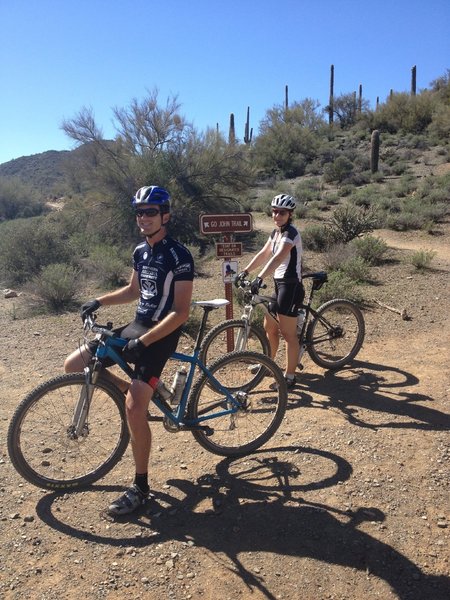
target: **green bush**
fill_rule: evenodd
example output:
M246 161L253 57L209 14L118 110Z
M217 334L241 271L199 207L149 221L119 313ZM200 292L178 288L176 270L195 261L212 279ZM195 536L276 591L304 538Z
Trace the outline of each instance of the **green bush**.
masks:
M350 177L354 170L354 165L349 159L344 156L339 156L331 163L324 164L323 175L325 182L335 182L340 183L344 181Z
M376 265L381 264L388 249L387 244L380 238L372 235L368 235L361 238L354 239L352 242L358 256L362 258L366 262L371 265Z
M354 256L345 261L342 265L340 270L352 280L358 283L367 282L371 280L370 273L370 267L369 263L365 261L362 257L358 256Z
M362 294L353 280L346 274L339 271L334 271L329 274L327 283L318 291L315 297L315 302L321 304L329 300L336 298L343 298L351 300L357 303L362 302Z
M1 226L2 232L0 239L0 271L9 284L20 284L29 281L46 266L55 262L65 263L70 264L73 259L72 252L66 238L65 232L60 230L57 223L50 218L35 217L27 219L16 219Z
M39 304L43 305L49 310L53 312L57 312L73 306L79 285L80 270L65 264L55 263L47 265L43 268L40 274L33 279L31 286L32 291Z
M421 250L415 252L411 255L410 260L411 264L418 270L423 271L430 268L431 263L435 256L436 256L436 252L431 250L425 250L421 249Z
M123 252L115 247L104 245L97 245L91 251L88 260L90 268L98 282L98 283L112 287L122 285L126 282L130 272L129 262L129 258L127 259L123 256Z
M305 227L301 234L303 246L308 250L322 252L328 248L331 244L335 242L334 235L331 229L328 225L320 224L312 224Z

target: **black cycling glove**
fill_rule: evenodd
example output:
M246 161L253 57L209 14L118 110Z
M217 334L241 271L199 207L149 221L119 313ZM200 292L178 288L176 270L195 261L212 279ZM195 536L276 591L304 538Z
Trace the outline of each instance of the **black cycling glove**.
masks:
M122 354L126 362L135 363L139 361L142 356L143 352L145 351L146 347L140 339L133 339L129 340L122 350Z
M263 279L260 277L256 277L251 283L251 287L250 287L252 295L253 294L258 294L261 287L263 283Z
M236 277L234 283L236 287L239 287L242 282L248 277L248 271L244 270Z
M96 299L92 299L94 300L90 300L83 304L80 310L80 314L83 321L85 320L87 316L91 315L94 312L101 306L99 301Z

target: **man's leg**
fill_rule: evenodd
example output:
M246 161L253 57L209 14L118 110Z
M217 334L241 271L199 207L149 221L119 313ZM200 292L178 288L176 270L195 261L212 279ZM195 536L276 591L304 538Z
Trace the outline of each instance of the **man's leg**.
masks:
M70 354L66 359L64 363L64 369L66 373L82 372L90 360L92 355L89 349L86 345L84 345ZM105 369L104 368L103 374L108 379L125 394L129 387L129 382Z
M145 502L149 495L148 474L148 466L151 447L151 433L147 418L148 407L153 391L150 385L142 381L133 379L126 397L126 412L135 467L135 474L134 483L118 498L109 506L108 513L114 516L126 515L136 510Z
M139 380L132 380L126 399L126 409L127 419L130 431L132 450L136 469L136 473L146 473L148 470L148 465L151 447L151 433L147 418L147 413L150 400L153 394L153 390L151 386Z

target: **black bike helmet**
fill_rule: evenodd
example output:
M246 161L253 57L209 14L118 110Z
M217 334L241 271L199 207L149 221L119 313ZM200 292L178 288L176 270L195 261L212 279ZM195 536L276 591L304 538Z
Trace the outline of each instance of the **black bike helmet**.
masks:
M289 210L294 210L296 206L296 202L295 198L289 195L285 194L279 194L272 199L271 203L271 207L278 208L283 208Z
M156 186L145 186L138 189L132 200L132 204L135 208L145 204L152 204L159 205L161 213L165 213L170 212L170 193L163 188Z

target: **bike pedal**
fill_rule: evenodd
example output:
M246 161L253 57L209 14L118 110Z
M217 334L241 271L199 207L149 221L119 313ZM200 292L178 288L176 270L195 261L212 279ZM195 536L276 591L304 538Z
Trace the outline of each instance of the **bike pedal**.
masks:
M199 430L203 431L209 438L214 433L214 429L208 426L192 425L194 426L184 426L181 428L185 431L192 431Z

